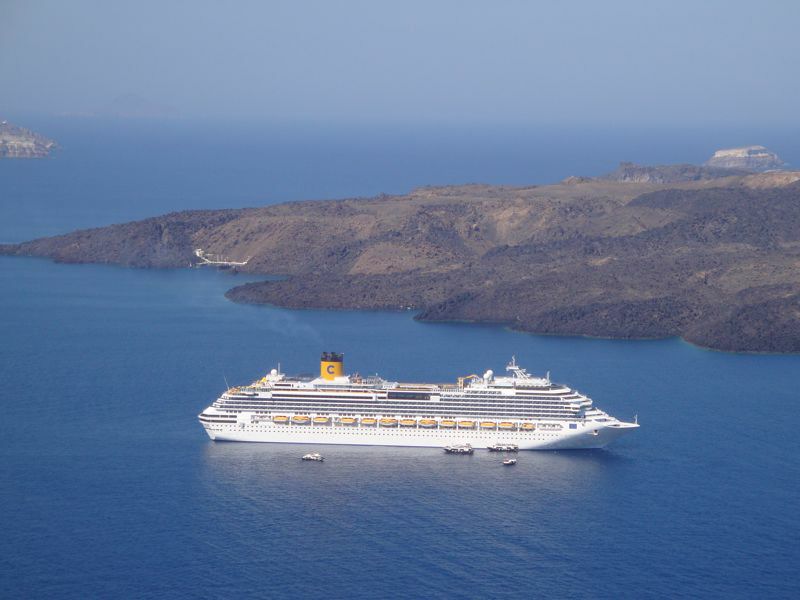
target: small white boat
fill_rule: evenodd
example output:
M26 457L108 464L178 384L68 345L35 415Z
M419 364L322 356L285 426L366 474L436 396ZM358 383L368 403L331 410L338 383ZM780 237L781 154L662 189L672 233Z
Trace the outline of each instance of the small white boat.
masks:
M497 443L486 447L491 452L519 452L519 447L515 444L501 444Z
M302 460L307 461L315 461L320 462L324 461L324 457L320 454L316 452L312 452L314 453L308 453L302 456Z
M473 454L474 450L470 444L463 444L459 445L446 446L443 450L447 453L456 454Z
M517 463L517 459L513 458L508 458L503 461L503 465L508 466L512 466L516 464Z

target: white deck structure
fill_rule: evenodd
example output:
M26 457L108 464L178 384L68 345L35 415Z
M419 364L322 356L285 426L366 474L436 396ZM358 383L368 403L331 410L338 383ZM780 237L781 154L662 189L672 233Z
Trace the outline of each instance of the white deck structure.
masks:
M594 407L591 399L566 386L552 383L549 377L532 377L513 360L505 367L509 375L497 378L490 369L482 375L460 378L456 384L399 383L384 380L377 376L365 378L343 374L341 354L324 353L320 377L313 379L288 377L276 369L250 385L229 389L199 415L199 420L212 440L223 441L442 447L457 444L469 444L478 449L497 444L516 444L521 450L600 448L640 426L636 422L623 422Z

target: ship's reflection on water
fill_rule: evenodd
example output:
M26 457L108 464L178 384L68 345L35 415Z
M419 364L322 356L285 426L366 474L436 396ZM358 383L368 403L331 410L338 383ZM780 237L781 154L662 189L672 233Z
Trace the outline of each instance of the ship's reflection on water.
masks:
M261 557L284 567L281 580L297 566L296 576L303 576L303 561L310 556L322 560L321 571L334 580L368 583L370 579L397 575L392 571L402 564L403 577L425 578L431 589L444 592L456 577L462 590L480 584L481 561L506 557L511 563L504 569L508 585L524 585L529 578L547 575L538 565L549 564L571 543L575 552L576 538L597 527L592 507L627 469L630 459L611 450L581 451L524 451L517 454L518 464L508 468L501 463L505 455L477 449L474 455L449 455L437 448L421 448L209 442L203 452L202 485L217 511L213 517L223 530L262 529L271 542ZM299 457L312 450L324 454L325 463L305 463ZM337 565L334 574L324 566L328 559ZM349 553L353 562L341 560Z
M272 510L288 496L317 510L323 505L335 515L355 500L363 512L370 506L385 510L387 505L410 506L430 500L429 512L420 512L415 526L425 526L424 522L435 515L438 506L451 512L456 506L460 512L469 507L470 499L481 498L481 515L486 518L486 501L490 500L499 517L507 517L509 511L519 514L523 505L549 505L551 509L566 508L590 499L601 488L606 486L631 459L610 449L581 451L526 451L510 454L477 449L473 455L450 455L437 448L255 443L209 443L203 451L203 477L210 492L270 503ZM326 458L322 464L305 464L300 459L302 454L318 451ZM505 467L502 462L508 455L519 459L514 467ZM337 497L337 502L326 502Z
M447 454L440 448L424 448L369 446L266 443L209 442L204 450L204 464L210 475L213 470L213 478L225 477L233 470L243 470L245 475L285 476L304 472L299 459L305 452L318 451L324 455L331 470L350 472L371 476L379 474L383 480L390 474L420 476L425 479L438 475L451 477L468 474L488 476L507 454L478 448L472 456L455 457ZM625 455L608 448L603 450L523 451L511 454L519 459L514 476L536 476L543 480L551 480L564 483L576 475L584 484L594 476L601 476L616 465L632 460ZM506 475L497 475L498 480L506 480Z

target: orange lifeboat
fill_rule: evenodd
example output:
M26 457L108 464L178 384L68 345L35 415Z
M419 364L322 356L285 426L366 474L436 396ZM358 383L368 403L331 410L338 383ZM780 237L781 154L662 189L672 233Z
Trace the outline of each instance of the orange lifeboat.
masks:
M391 418L381 418L379 422L381 426L386 427L396 427L398 422L397 419Z
M369 418L362 418L361 421L361 425L364 426L375 426L377 422L375 418L371 418L367 417Z
M417 425L417 421L414 419L403 419L399 421L400 426L405 427L413 427Z
M485 421L480 423L480 425L482 429L495 429L496 427L496 423L492 421Z
M522 423L521 428L528 431L536 429L535 428L535 424L531 423Z
M303 415L296 415L292 417L291 421L295 424L309 424L311 420L309 416Z
M517 428L513 422L500 422L498 428L508 430Z
M473 421L468 420L464 420L462 421L458 421L458 427L461 428L474 428L475 426L475 422Z
M278 416L274 416L272 419L274 423L281 424L287 424L289 420L288 416L279 415Z
M318 416L313 418L313 423L316 425L324 424L328 424L330 421L330 417Z
M341 417L340 421L342 425L352 426L358 424L358 419L351 417Z
M428 428L433 427L435 427L437 423L435 419L421 419L419 422L420 427Z
M453 428L456 426L456 422L453 420L444 420L440 421L440 427L445 428Z

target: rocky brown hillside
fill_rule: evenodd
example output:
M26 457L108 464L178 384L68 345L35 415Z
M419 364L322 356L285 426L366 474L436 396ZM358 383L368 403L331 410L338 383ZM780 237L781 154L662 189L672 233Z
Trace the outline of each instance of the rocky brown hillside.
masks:
M183 267L195 261L194 248L248 262L243 271L287 275L283 280L245 284L227 292L232 300L296 307L416 309L421 319L499 322L529 332L635 338L681 336L694 343L723 350L800 352L800 173L782 172L667 183L574 179L559 185L519 188L480 185L422 188L403 196L285 204L252 209L184 212L0 248L6 254L45 256L67 262L105 262L140 267Z
M741 168L705 166L700 166L689 164L649 166L638 165L630 162L621 162L617 169L602 178L613 181L640 183L677 183L691 181L709 180L736 175L744 175L751 174L753 170Z

